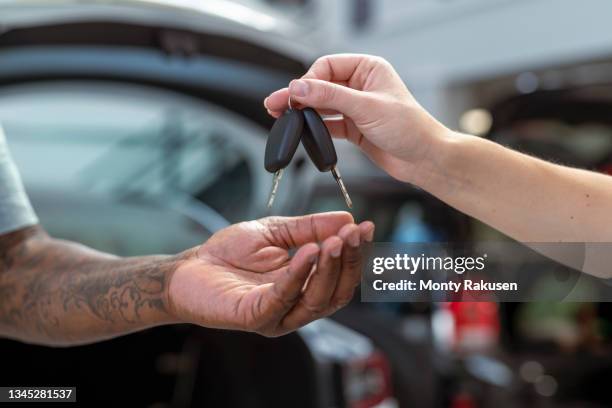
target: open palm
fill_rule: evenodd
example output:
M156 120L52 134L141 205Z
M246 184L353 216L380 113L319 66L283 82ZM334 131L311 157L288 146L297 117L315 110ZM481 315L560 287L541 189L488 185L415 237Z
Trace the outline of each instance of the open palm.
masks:
M273 217L233 225L215 234L176 270L170 285L170 299L176 314L183 320L211 327L252 331L271 336L282 335L314 320L332 313L349 301L360 278L361 246L364 240L371 240L374 227L369 221L356 226L350 214L343 212L335 212L291 218Z

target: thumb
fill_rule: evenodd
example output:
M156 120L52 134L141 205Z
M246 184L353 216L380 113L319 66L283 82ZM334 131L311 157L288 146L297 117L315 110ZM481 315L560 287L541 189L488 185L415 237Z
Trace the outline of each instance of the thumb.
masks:
M299 79L291 82L289 86L289 95L293 101L317 109L329 109L337 111L349 117L355 121L359 121L368 110L368 95L364 92L330 82L316 79Z

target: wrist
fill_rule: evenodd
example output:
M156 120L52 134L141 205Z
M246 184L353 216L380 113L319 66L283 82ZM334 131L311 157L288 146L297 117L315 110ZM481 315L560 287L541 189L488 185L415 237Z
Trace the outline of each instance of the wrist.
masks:
M461 177L463 173L461 167L468 159L465 153L470 151L468 146L474 137L457 132L444 127L431 136L429 147L421 162L416 167L410 182L432 194L437 195L450 186L455 185L457 180Z
M173 323L184 323L188 322L184 315L184 313L178 305L181 302L177 302L176 290L173 290L173 283L178 273L182 270L190 268L192 264L198 262L197 252L200 247L199 246L187 250L171 257L170 262L172 266L168 270L165 277L165 290L164 303L170 319Z
M194 284L201 285L203 279L205 279L210 269L210 263L206 256L206 245L204 244L187 250L175 256L175 266L168 277L167 284L167 308L175 323L186 323L197 324L203 326L207 325L206 317L203 313L202 303L206 303L208 297L203 293L194 293Z

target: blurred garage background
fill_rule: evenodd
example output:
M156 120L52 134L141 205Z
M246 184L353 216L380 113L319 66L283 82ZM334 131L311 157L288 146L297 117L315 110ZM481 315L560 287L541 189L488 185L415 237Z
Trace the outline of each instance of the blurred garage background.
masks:
M263 170L263 149L271 121L262 106L263 98L301 74L320 55L337 52L377 53L392 62L422 104L449 126L486 137L528 153L570 165L612 173L612 2L601 0L277 0L21 1L0 0L0 121L41 221L51 234L122 255L176 252L197 244L227 224L263 216L272 177ZM491 303L364 304L357 300L334 316L278 339L185 326L158 328L91 346L57 350L0 340L0 385L77 385L79 403L84 406L203 407L609 407L612 403L607 384L612 376L612 311L608 304L566 303L495 304ZM338 142L341 169L355 204L354 217L377 222L377 241L405 242L470 241L505 238L414 188L398 183L376 169L356 149ZM284 178L275 209L276 214L292 214L345 208L331 175L318 173L301 151Z

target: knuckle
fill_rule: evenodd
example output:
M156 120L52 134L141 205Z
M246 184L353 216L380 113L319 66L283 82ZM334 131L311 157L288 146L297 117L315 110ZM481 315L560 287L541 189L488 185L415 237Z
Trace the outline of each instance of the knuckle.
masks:
M253 224L249 221L241 221L243 222L239 222L238 225L239 227L244 228L250 227Z
M327 308L327 305L322 303L318 304L311 304L307 302L302 302L302 303L305 309L311 314L315 316L318 316L323 315Z
M266 330L254 330L253 332L259 335L264 337L269 338L271 337L271 333Z
M259 223L265 226L271 226L275 225L279 223L279 218L276 216L268 216L258 220ZM243 221L247 223L249 222L247 221Z
M349 254L348 254L344 261L344 266L345 266L351 269L355 269L360 267L361 265L361 260L362 262L361 255L358 253L351 253Z
M260 335L266 337L270 338L275 336L275 330L273 326L269 324L260 324L256 326L251 330L251 331Z
M313 84L313 91L311 95L312 101L318 104L324 102L327 98L328 92L327 88L328 87L323 84L315 84L317 83Z
M265 330L263 331L257 331L258 334L264 337L269 338L273 338L278 337L278 335L271 331Z
M337 93L336 87L331 85L332 84L328 84L325 86L321 87L321 92L320 96L322 100L327 101L332 101L336 99Z
M374 64L386 67L390 67L391 65L388 60L380 56L375 56L371 59L373 59Z
M259 220L259 222L263 227L261 232L270 240L274 242L281 243L287 247L292 248L297 246L292 233L292 230L296 228L294 225L291 225L290 220L282 217L267 217Z
M292 296L279 296L278 299L279 303L281 304L282 308L289 310L290 309L298 302L301 295L302 294L298 293ZM292 272L290 268L287 268L286 275L291 276Z
M331 55L325 55L317 58L313 64L313 66L318 66L323 64L327 64L329 60L330 56Z
M335 310L338 310L344 307L349 304L352 300L354 296L356 286L351 289L349 293L344 293L340 295L335 299L333 304Z
M338 299L334 304L335 311L342 308L349 304L352 299L352 295L349 297L343 297Z
M317 78L322 75L329 65L329 61L330 57L329 55L325 55L320 57L315 60L308 71L302 78Z

